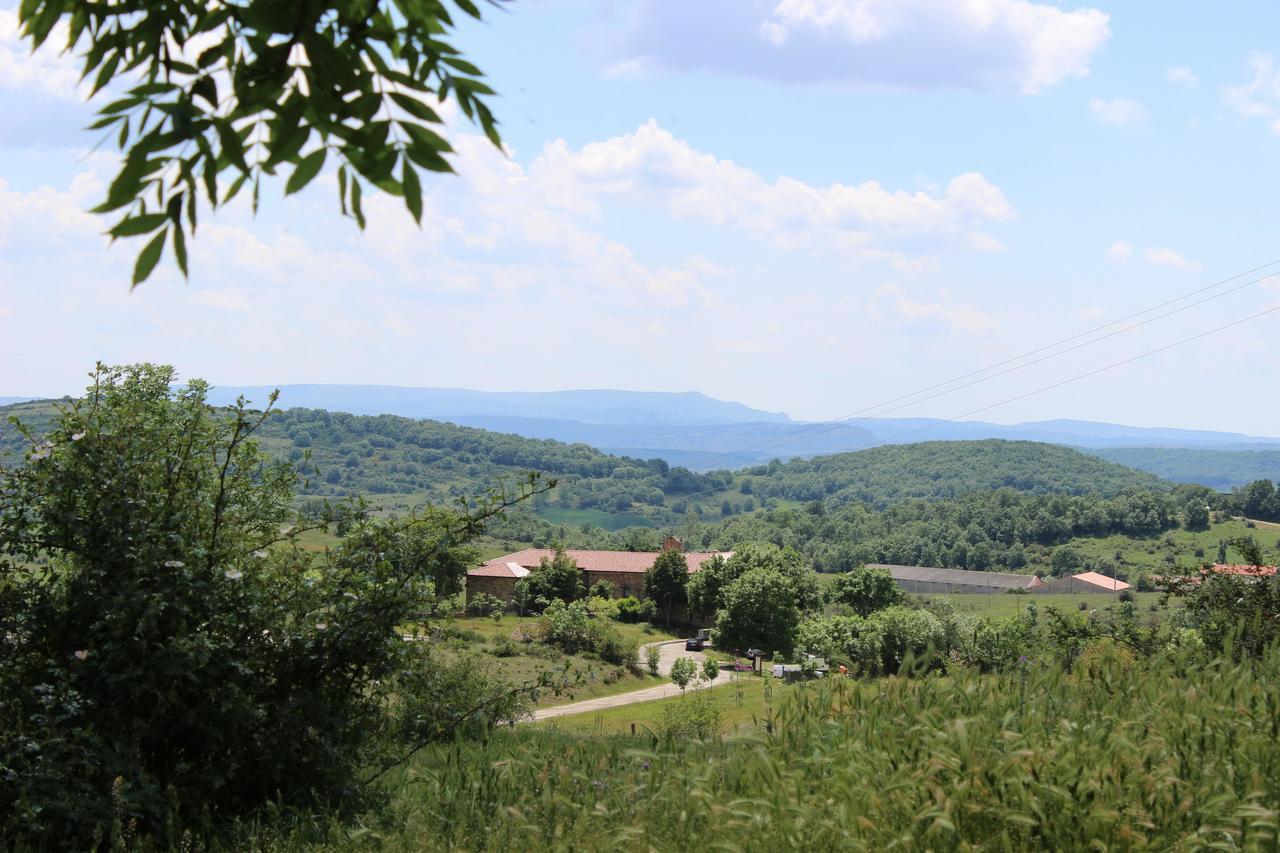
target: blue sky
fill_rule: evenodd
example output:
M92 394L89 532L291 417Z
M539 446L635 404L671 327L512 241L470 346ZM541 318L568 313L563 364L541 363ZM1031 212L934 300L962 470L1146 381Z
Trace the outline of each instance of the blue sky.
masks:
M460 176L432 179L422 229L388 199L374 200L367 234L338 217L331 176L288 201L274 188L256 219L239 207L206 219L194 244L189 283L168 266L131 295L126 284L135 246L106 246L103 221L83 212L100 198L114 155L82 130L93 112L76 94L74 65L52 51L29 56L14 36L12 7L0 6L0 395L74 392L94 361L163 361L219 384L343 382L531 390L591 387L698 391L805 418L834 418L1077 333L1280 257L1276 189L1280 149L1280 9L1274 3L1232 3L1230 13L1195 2L1056 3L1021 0L625 0L519 0L462 29L457 41L492 78L509 157L493 150L458 116L451 118ZM1272 389L1280 375L1276 314L1166 353L982 413L999 422L1064 417L1280 434ZM1280 304L1280 264L1277 278L1065 356L893 414L952 417L1139 354Z

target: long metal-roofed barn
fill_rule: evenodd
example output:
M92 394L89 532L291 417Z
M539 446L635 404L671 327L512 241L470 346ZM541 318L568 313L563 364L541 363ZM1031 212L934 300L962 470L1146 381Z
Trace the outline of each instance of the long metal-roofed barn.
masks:
M1011 589L1030 589L1041 584L1040 579L1034 575L928 567L876 564L868 564L866 568L885 569L905 591L915 593L940 594L980 594L1003 593Z

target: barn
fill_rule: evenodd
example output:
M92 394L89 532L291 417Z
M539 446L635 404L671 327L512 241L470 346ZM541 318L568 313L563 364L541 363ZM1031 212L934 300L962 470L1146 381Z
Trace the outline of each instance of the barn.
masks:
M1013 589L1029 590L1040 584L1040 579L1034 575L941 568L879 564L869 564L866 568L882 569L888 572L903 590L913 593L934 594L984 594L1003 593Z
M1067 593L1084 593L1088 594L1115 593L1131 589L1130 584L1096 572L1091 571L1049 580L1028 592L1040 594Z

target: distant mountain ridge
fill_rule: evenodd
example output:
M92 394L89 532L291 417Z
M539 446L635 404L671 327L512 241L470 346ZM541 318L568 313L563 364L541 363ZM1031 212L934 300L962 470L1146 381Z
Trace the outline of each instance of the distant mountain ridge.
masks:
M304 384L273 386L214 386L209 395L210 403L231 404L240 394L257 403L264 402L273 388L279 387L281 408L314 408L363 415L391 414L406 417L459 421L455 418L509 417L575 421L590 424L687 424L696 425L753 422L792 423L786 415L754 409L740 403L717 400L699 392L649 392L589 389L540 392L493 392L462 389L367 385Z

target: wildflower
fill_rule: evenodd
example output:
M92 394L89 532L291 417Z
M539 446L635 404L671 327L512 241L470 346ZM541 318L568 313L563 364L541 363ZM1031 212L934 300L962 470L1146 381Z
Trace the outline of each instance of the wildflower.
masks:
M80 440L84 438L87 434L84 430L76 433L71 436L71 441L75 442Z
M225 572L224 577L229 580L240 580L243 576L243 572L233 569Z
M268 557L268 552L262 549L258 549L253 552L253 557L260 559L264 559Z
M51 455L54 445L48 442L45 442L34 450L30 458L34 461L42 460L47 458Z
M323 631L328 628L328 624L324 622L318 622L315 626L318 631Z
M74 657L80 661L86 660L89 655L89 651L82 649L74 652Z
M184 562L180 560L168 560L163 563L164 567L169 568L180 568L185 566Z

